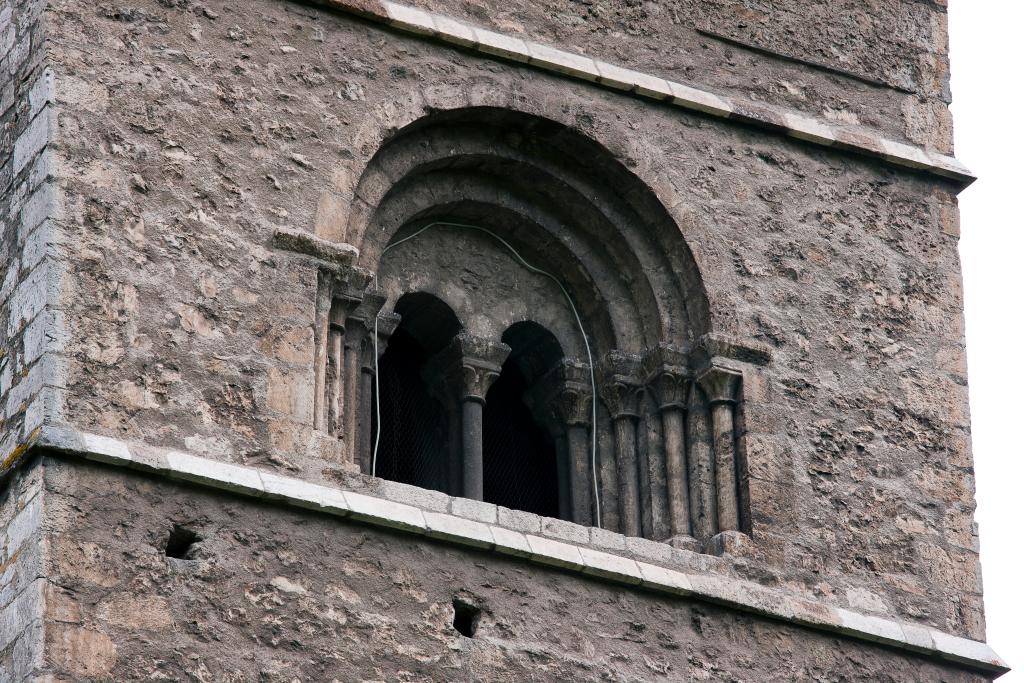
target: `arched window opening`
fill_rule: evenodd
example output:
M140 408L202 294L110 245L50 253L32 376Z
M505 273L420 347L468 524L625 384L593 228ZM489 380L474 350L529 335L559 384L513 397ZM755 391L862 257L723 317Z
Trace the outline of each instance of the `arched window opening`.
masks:
M550 517L564 517L560 504L558 459L552 421L538 422L538 410L531 410L531 404L538 405L538 398L530 394L536 390L539 381L562 357L561 347L551 334L538 325L528 322L515 324L502 336L502 341L511 347L512 351L502 368L501 374L488 391L483 420L483 469L484 499L489 502Z
M428 294L414 293L403 296L394 309L401 316L401 322L391 337L379 363L380 409L380 442L377 456L376 475L386 479L442 491L448 489L448 467L450 447L449 412L430 387L424 375L424 368L429 358L446 345L462 326L447 304Z
M349 212L350 222L337 228L359 252L357 269L330 285L350 312L343 322L331 313L317 378L326 391L316 416L346 440L347 458L373 438L363 413L375 379L380 382L381 414L376 475L461 496L693 548L718 547L717 535L750 531L742 399L745 364L766 365L770 352L712 330L709 300L682 228L653 191L612 153L573 129L519 112L475 107L431 114L391 134L365 167L355 193L370 209ZM365 328L372 323L384 357L367 354ZM359 295L358 281L367 271L374 274L373 288ZM498 341L493 331L527 317L536 322L516 323ZM427 289L443 295L452 308L431 295L402 293ZM394 313L382 310L384 302L398 297Z

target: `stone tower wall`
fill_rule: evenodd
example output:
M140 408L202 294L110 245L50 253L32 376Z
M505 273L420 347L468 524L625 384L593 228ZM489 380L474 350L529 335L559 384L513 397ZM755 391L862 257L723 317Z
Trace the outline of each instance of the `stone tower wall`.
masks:
M680 2L657 5L506 3L496 12L468 3L438 2L420 7L509 36L537 41L714 93L731 104L728 118L569 74L418 33L408 22L386 26L387 4L296 3L279 0L140 0L118 4L55 0L35 11L51 38L33 73L17 78L17 143L51 160L34 177L27 161L6 194L11 206L41 187L47 253L38 306L16 299L33 270L9 264L6 405L4 456L46 469L53 513L48 542L63 548L46 571L79 578L64 597L75 603L74 641L103 653L100 675L116 679L162 669L142 632L176 632L166 673L229 677L267 670L311 680L372 671L357 658L341 666L337 644L324 641L309 658L295 642L304 630L329 628L369 658L377 647L397 648L415 632L404 667L443 680L456 661L471 661L494 679L520 680L530 658L546 661L543 677L585 679L619 667L585 635L595 629L622 646L627 680L707 666L725 652L767 652L783 641L801 654L786 675L801 676L837 638L802 629L774 632L772 622L682 598L667 606L651 596L434 543L201 490L158 481L166 463L142 475L72 460L100 443L177 452L464 516L453 502L357 475L343 464L345 444L317 427L318 260L280 248L280 235L304 234L343 244L395 179L364 173L381 144L424 115L465 108L499 108L553 121L603 146L658 199L685 241L707 292L708 333L766 348L768 363L743 362L743 447L749 481L750 539L719 558L632 542L648 561L759 585L804 600L982 642L984 631L973 494L955 195L970 178L951 158L943 3L900 2L873 9L806 3L773 10L759 3ZM487 583L489 651L471 650L446 629L451 593ZM570 582L578 604L603 604L597 622L610 624L614 605L627 614L614 638L593 623L553 650L530 645L583 616L556 603L558 581ZM937 666L973 681L979 676L919 656L843 641L866 672ZM201 526L203 554L189 564L170 563L160 544L174 523ZM537 533L594 547L594 531L537 520ZM12 209L3 234L10 264L27 263L25 238ZM554 604L528 629L507 627L531 613L516 582L537 586L537 602ZM47 438L46 427L95 435L85 441ZM749 661L749 678L771 680L758 655ZM654 640L665 654L644 664L644 647ZM199 614L198 596L209 588L212 614ZM353 583L329 575L348 561ZM94 676L55 665L54 675ZM122 523L124 532L111 540L101 532ZM133 613L164 621L135 625ZM38 119L51 126L31 142Z

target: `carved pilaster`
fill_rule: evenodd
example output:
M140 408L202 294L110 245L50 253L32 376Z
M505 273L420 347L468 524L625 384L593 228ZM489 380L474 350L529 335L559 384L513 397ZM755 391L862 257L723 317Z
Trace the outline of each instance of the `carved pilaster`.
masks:
M376 349L377 357L383 354L387 347L388 341L401 321L401 315L381 312L373 319L362 321L366 332L360 357L361 367L357 422L357 436L355 448L356 459L364 473L370 473L372 469L372 453L374 436L372 432L372 413L374 409L373 397L376 366L374 355L373 332L376 323L378 341Z
M640 412L640 400L643 389L639 376L641 360L635 355L614 351L605 358L601 368L601 396L612 418L615 441L615 453L619 482L620 522L624 535L641 536L641 517L640 502L642 495L641 489L646 488L649 492L649 477L643 476L639 465L636 438L636 425ZM648 486L642 486L646 480Z
M345 347L351 344L354 337L359 335L357 330L354 334L349 334L347 328L348 315L359 303L358 297L350 293L345 295L334 295L331 302L329 316L327 343L326 385L327 423L328 432L340 438L347 436L350 432L346 431L346 413L353 400L348 391L348 376Z
M316 333L317 344L316 365L316 398L314 406L316 426L340 437L344 429L345 394L344 381L345 372L344 343L347 319L362 299L364 290L370 279L370 272L356 267L336 264L332 268L321 267L318 272L318 287Z
M715 364L703 372L697 379L710 405L715 471L719 531L739 531L739 513L738 474L736 464L736 442L734 410L742 375L735 370Z
M652 350L644 357L644 368L648 384L655 398L661 415L663 452L660 456L666 479L666 492L670 531L672 539L685 539L691 535L690 507L691 485L688 475L685 436L686 410L692 379L685 351L681 349L663 344Z
M365 292L359 297L349 294L350 300L354 302L345 321L344 354L344 425L343 432L346 444L346 455L349 462L356 463L358 454L357 433L360 416L368 406L368 396L360 396L363 383L361 369L363 362L364 350L370 340L370 334L365 324L376 316L386 301L386 296L376 292Z

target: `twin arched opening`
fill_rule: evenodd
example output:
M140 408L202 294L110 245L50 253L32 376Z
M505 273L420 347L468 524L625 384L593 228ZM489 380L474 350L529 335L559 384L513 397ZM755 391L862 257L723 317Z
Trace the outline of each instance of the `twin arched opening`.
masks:
M376 466L377 475L392 480L460 495L463 489L463 453L457 406L460 400L458 389L439 359L464 328L451 308L437 297L420 292L402 295L393 309L402 317L378 363L380 400L380 438ZM482 473L483 500L515 509L568 519L565 463L559 464L554 425L531 409L531 400L542 380L562 359L562 349L552 334L536 323L525 321L511 325L500 339L510 350L485 395L482 419Z
M372 324L379 341L380 435L377 474L408 483L649 538L708 538L720 529L740 529L741 478L736 453L737 372L689 352L710 328L708 301L696 264L679 228L648 187L603 147L579 132L552 121L503 109L480 107L432 113L395 132L370 159L356 187L353 207L343 233L359 250L358 267L375 279L372 296L353 293L348 282L336 319L343 330L345 350L363 344L361 392L346 384L349 413L362 410L349 456L366 468L376 426L370 413L374 364L359 326ZM328 358L328 394L333 366Z

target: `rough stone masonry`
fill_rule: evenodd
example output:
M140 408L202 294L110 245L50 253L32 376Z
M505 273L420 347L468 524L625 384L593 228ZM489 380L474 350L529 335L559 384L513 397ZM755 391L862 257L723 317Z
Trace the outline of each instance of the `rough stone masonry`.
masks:
M985 643L967 392L956 196L973 178L953 157L945 0L894 0L888 3L728 0L537 2L326 0L0 0L0 426L0 681L418 681L677 680L992 681L1007 667ZM523 385L521 419L551 444L544 471L494 459L495 393L513 379ZM420 384L436 453L403 471L412 424L374 410L400 405L384 376ZM494 497L497 464L511 481L542 479L557 503L547 514ZM375 476L377 430L384 436L381 476Z

